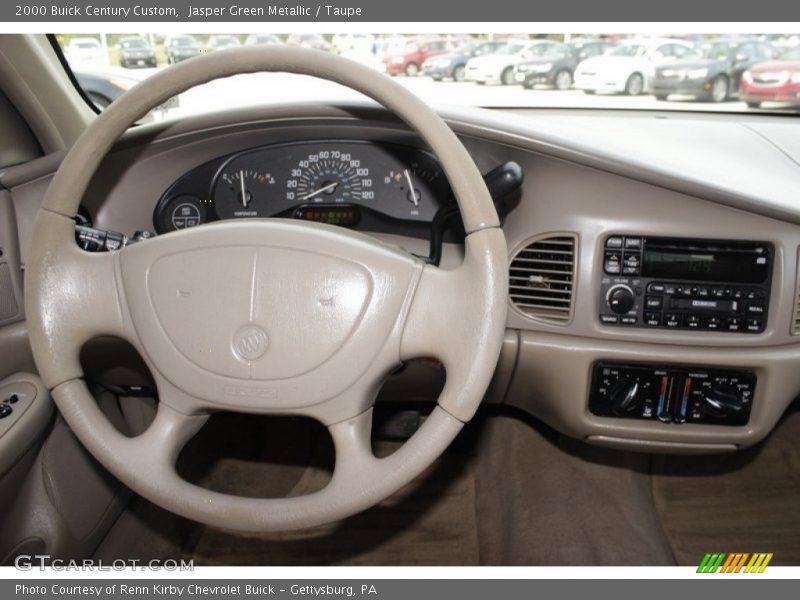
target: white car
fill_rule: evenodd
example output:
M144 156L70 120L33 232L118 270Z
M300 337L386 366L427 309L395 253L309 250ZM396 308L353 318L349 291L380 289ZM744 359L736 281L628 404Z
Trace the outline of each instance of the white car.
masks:
M517 64L525 60L529 60L541 55L549 48L558 43L546 40L533 41L513 40L494 53L473 58L467 62L465 70L465 80L476 82L480 84L491 83L500 83L504 85L516 84L514 70Z
M332 38L331 42L336 52L340 54L344 54L353 51L363 54L374 52L375 38L373 35L361 33L335 34Z
M68 44L64 49L64 54L68 61L73 64L94 63L102 63L104 64L108 62L108 52L96 38L86 37L77 37L71 39Z
M604 55L591 58L580 63L575 70L574 87L583 90L587 93L604 92L623 93L634 96L650 91L656 65L681 58L692 50L692 44L681 40L664 38L626 40Z

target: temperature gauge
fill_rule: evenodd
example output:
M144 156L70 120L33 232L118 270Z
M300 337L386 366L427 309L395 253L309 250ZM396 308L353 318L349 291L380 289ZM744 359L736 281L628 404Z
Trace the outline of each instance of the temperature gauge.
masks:
M214 187L214 202L217 215L222 219L248 217L266 217L271 216L270 199L271 186L275 183L275 179L268 173L263 173L255 169L237 165L233 162L218 177Z

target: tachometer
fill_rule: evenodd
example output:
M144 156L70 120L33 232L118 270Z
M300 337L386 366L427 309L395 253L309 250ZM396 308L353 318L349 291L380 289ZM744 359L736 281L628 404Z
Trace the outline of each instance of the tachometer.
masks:
M238 161L233 161L219 174L214 189L214 201L215 209L219 218L264 217L270 216L273 212L270 201L273 192L275 180L272 175L246 165Z
M286 186L286 202L299 204L308 203L364 203L374 199L375 195L369 168L349 152L332 149L314 152L301 159L291 170Z

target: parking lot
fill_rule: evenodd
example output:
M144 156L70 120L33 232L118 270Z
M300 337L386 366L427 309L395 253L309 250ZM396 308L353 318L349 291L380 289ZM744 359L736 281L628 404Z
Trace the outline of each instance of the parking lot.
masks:
M797 114L800 95L800 35L694 35L669 37L608 34L601 36L547 35L471 36L459 34L418 36L406 35L335 34L325 35L304 33L280 36L272 34L154 35L56 36L84 89L98 105L105 106L137 82L173 63L201 54L238 46L277 44L337 53L395 77L396 81L427 102L436 106L457 105L478 107L743 112L782 110ZM153 114L156 119L209 112L224 108L303 101L344 102L359 98L356 93L333 84L286 74L256 74L224 79L186 92L177 100ZM536 85L547 81L553 88Z
M622 95L601 93L590 95L578 90L559 91L545 88L525 89L520 85L505 86L498 84L479 85L471 82L436 81L424 76L412 77L398 76L393 79L431 104L491 107L515 107L605 109L684 110L742 111L759 112L748 108L744 102L735 100L719 103L700 102L688 97L659 101L647 94L633 97ZM304 101L323 101L330 102L356 100L363 97L352 91L332 83L319 81L312 78L281 73L237 76L199 86L181 95L178 107L167 111L170 117L184 116L217 110L222 107L245 106ZM142 79L166 67L151 69L123 69L119 67L105 67L111 72L137 79Z

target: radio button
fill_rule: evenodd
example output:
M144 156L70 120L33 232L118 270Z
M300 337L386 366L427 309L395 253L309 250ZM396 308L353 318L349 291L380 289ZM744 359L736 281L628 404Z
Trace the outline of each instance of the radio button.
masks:
M619 274L621 271L621 256L619 253L615 253L607 252L604 258L604 269L606 273L612 275Z
M675 295L677 290L675 286L671 284L667 284L666 283L664 292L668 295Z
M757 303L751 303L747 305L746 311L748 314L752 314L763 315L765 311L765 307L763 304L755 302Z
M697 295L700 297L707 297L711 294L709 288L705 287L699 287L701 288L697 288Z
M762 320L759 318L752 318L747 320L746 329L751 332L760 332L762 329Z
M605 246L607 248L622 248L623 242L623 238L619 236L613 236L606 239Z
M661 323L661 316L659 313L649 312L644 313L644 322L647 326L652 327L658 327Z
M625 249L641 249L642 245L642 238L629 238L625 237Z
M625 266L623 268L623 274L626 275L639 275L639 268L637 267Z
M638 321L638 317L630 315L625 315L627 316L622 316L620 319L620 323L624 325L636 325Z
M651 309L658 309L662 308L663 304L663 298L660 296L646 296L646 308Z
M638 254L626 254L624 262L626 266L635 267L639 268L640 264L640 258Z
M600 315L600 319L601 323L606 324L618 324L619 320L619 319L617 315Z
M711 292L711 293L714 297L721 298L725 297L725 289L720 287L716 288L713 288Z
M654 283L649 284L647 288L647 292L657 294L664 293L665 289L665 285L662 283Z
M748 292L746 298L749 300L763 300L764 296L762 292L759 290L750 290L752 291Z
M719 330L722 325L721 319L719 317L715 317L707 317L704 322L704 328L710 330Z
M740 331L742 327L742 319L737 317L729 317L725 323L725 328L729 331Z
M696 315L688 315L685 320L685 325L690 328L696 329L700 327L701 321L700 317Z
M680 326L681 322L681 315L672 313L668 313L664 315L664 326L671 328L676 328Z

